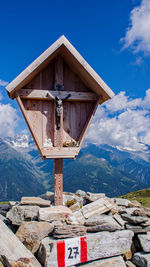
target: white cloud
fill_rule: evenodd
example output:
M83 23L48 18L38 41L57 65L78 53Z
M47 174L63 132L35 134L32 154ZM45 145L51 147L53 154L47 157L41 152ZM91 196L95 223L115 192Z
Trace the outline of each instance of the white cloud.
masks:
M17 112L12 106L8 104L4 104L0 103L0 136L2 137L9 136L13 136L14 134L14 130L17 125L17 122L19 118L17 114Z
M128 48L132 48L135 53L142 51L142 52L150 54L150 0L142 0L140 5L136 7L131 11L130 18L130 26L127 28L125 37L120 40L124 42L123 49ZM136 63L139 63L139 59L138 62Z
M121 92L110 100L98 108L96 115L92 124L91 125L87 135L86 141L91 143L100 144L106 144L114 146L118 146L125 149L126 148L137 151L146 151L148 145L150 145L150 89L146 91L146 95L144 99L140 98L134 99L134 100L125 95L125 92Z
M4 81L5 80L0 79L0 86L4 86L2 87L7 86L8 82Z

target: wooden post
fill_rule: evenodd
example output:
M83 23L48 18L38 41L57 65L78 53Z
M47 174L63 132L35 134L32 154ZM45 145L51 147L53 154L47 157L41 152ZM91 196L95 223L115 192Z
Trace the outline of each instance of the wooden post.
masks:
M61 159L54 159L54 204L55 206L59 205L63 205L63 159L59 158ZM63 107L60 121L60 128L58 129L56 124L56 112L55 114L56 103L54 103L54 146L56 146L60 148L63 147ZM59 55L56 59L55 64L55 85L63 85L63 58L60 56Z
M59 205L63 205L63 159L54 159L54 202L55 206Z

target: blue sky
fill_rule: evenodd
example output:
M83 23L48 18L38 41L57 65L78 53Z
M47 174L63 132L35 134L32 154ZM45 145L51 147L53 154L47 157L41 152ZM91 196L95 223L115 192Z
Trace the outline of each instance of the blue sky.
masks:
M149 139L150 121L149 113L150 95L149 89L150 83L150 0L107 0L59 1L37 0L15 1L1 1L0 10L0 32L1 36L0 49L0 126L0 136L6 134L10 135L25 128L25 123L24 123L15 101L10 101L4 89L7 82L10 82L25 68L45 50L57 39L64 34L87 61L116 94L115 100L99 108L91 129L88 134L89 141L99 140L99 143L106 142L112 145L117 145L133 149L146 149L150 141L145 141ZM119 128L116 137L114 129L114 138L110 139L110 134L113 130L110 126L115 119ZM98 123L102 123L103 117L105 117L103 133L97 136L95 133ZM135 123L137 130L131 129L130 123L126 121L128 117L132 117L136 112L136 118ZM128 142L123 144L123 134L125 130ZM107 141L102 137L106 135L106 125L108 121ZM122 120L121 115L127 115L126 120ZM100 117L103 111L106 116ZM135 139L135 147L131 146ZM107 108L113 105L115 108ZM7 113L7 119L3 116ZM141 124L136 122L141 120ZM126 114L131 111L130 115ZM130 138L133 142L129 142ZM144 126L142 123L144 119Z

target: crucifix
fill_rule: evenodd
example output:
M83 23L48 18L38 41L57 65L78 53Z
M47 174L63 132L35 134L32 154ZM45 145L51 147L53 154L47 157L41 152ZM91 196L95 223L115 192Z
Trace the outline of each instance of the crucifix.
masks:
M114 94L111 90L105 83L96 73L64 36L62 36L53 44L21 73L6 87L6 89L11 99L17 98L16 99L40 153L43 159L54 159L54 199L55 205L63 205L63 159L75 159L79 152L83 141L98 105L101 104L111 98Z

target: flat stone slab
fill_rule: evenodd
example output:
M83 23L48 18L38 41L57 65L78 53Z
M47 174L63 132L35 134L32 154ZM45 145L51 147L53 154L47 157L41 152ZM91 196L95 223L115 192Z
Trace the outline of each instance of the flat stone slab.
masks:
M68 208L64 206L50 206L52 207L44 208L40 208L39 211L39 221L46 221L48 222L61 221L59 222L63 221L68 218L69 214L72 214L72 211Z
M54 232L53 234L54 238L60 239L63 238L68 238L72 237L81 236L85 235L87 231L87 228L83 226L75 225L66 225L62 226L57 226L54 228Z
M16 262L20 260L18 259L23 259L29 262L29 266L34 267L40 267L41 265L30 251L26 249L26 248L20 241L5 224L1 221L0 222L0 258L1 256L3 260L4 259L6 266L20 266L18 265L11 265L12 262Z
M106 198L103 198L99 199L91 203L86 205L82 208L82 212L85 218L88 219L88 218L97 214L99 214L99 215L107 212L113 208L113 204Z
M113 198L114 202L119 206L123 206L128 207L130 205L130 201L126 199L118 198Z
M149 220L148 219L147 217L138 216L134 216L124 213L120 215L122 216L121 217L128 222L132 224L137 225L145 222Z
M150 253L144 254L146 253L140 252L138 252L134 254L133 257L132 261L135 265L136 263L136 266L143 267L150 267Z
M101 198L105 198L107 196L103 193L93 193L87 192L85 197L88 201L93 202Z
M143 251L146 252L150 252L150 233L145 234L139 235L138 234L138 239L142 248Z
M140 225L136 225L126 224L126 229L133 231L135 233L146 233L150 231L150 226L144 227Z
M38 260L45 266L58 266L58 259L65 262L66 266L70 266L84 262L92 261L98 259L106 258L115 256L122 255L130 251L131 246L132 242L133 232L128 230L121 230L123 231L118 231L110 233L111 232L103 232L87 234L86 236L82 237L70 238L56 241L56 239L49 237L44 238L41 242L40 248L37 253Z
M87 226L87 231L90 232L107 231L113 232L112 231L123 229L122 228L115 220L112 216L106 215L96 215L91 217L85 221L85 225Z
M122 257L123 256L116 256L118 257L113 257L105 259L99 260L97 260L93 262L80 265L77 266L92 267L126 267L126 265Z
M22 197L21 199L21 203L19 204L24 205L36 205L42 207L49 207L51 203L49 200L45 200L39 197Z
M12 207L12 208L7 214L6 218L10 220L13 223L11 224L17 225L21 225L22 222L25 221L37 220L38 218L39 207L37 206L30 206L27 205L23 206L16 206Z

